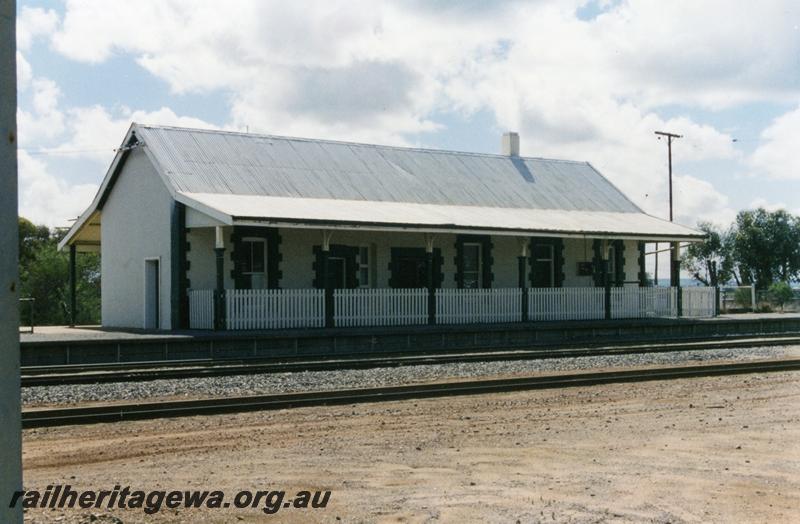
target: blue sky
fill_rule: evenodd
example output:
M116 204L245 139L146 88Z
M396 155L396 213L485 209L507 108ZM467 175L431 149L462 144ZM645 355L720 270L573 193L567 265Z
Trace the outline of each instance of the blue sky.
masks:
M396 1L304 2L300 5L256 0L155 2L19 0L20 213L38 222L66 226L91 200L130 122L224 128L257 132L496 153L503 130L520 131L523 155L588 160L648 212L666 218L666 144L655 139L655 129L684 134L674 145L676 218L690 225L702 219L728 225L738 210L761 205L800 213L800 161L795 153L800 133L800 13L798 2L746 2L556 1L450 2Z

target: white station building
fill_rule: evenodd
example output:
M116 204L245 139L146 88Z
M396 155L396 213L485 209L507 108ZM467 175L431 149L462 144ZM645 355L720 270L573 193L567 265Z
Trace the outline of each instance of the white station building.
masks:
M102 320L103 326L154 329L267 329L621 318L709 314L709 297L677 287L677 263L672 268L674 288L648 288L644 265L644 243L669 242L676 260L678 242L702 240L704 233L646 214L587 162L520 157L517 133L504 134L501 154L481 154L132 124L96 196L60 244L74 255L81 251L100 251L102 264Z

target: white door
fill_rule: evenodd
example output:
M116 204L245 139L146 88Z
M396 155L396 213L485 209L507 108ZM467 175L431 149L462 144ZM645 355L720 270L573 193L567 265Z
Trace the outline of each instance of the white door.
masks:
M150 259L145 261L145 291L144 295L145 305L144 329L158 329L160 326L159 317L160 319L159 304L159 261L156 259Z

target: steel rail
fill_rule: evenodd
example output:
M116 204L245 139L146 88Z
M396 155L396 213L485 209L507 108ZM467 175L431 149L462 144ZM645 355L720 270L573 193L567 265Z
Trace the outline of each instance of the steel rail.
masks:
M246 359L224 360L200 359L192 360L135 362L124 364L104 364L28 367L22 368L21 387L141 381L197 377L224 376L346 369L361 369L470 362L508 361L669 352L800 344L800 337L781 336L727 340L706 340L698 342L677 342L591 347L583 347L575 349L528 349L433 353L425 354L402 354L366 357L362 356L349 356L306 359L296 358L285 360Z
M207 415L318 406L484 394L528 390L588 386L606 384L681 379L714 376L800 370L800 359L781 359L752 362L595 372L497 379L430 383L400 386L233 397L174 401L144 402L83 407L51 408L22 410L22 423L24 428L29 428L188 416Z

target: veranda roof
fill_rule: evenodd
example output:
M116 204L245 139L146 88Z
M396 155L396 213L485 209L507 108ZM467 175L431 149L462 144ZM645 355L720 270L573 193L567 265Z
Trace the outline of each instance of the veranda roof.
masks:
M512 235L535 235L575 237L683 240L702 238L703 233L642 213L632 213L597 211L505 208L345 200L179 192L175 198L189 207L225 225L266 225L282 227L300 227L378 230L405 230L429 232L475 232Z

